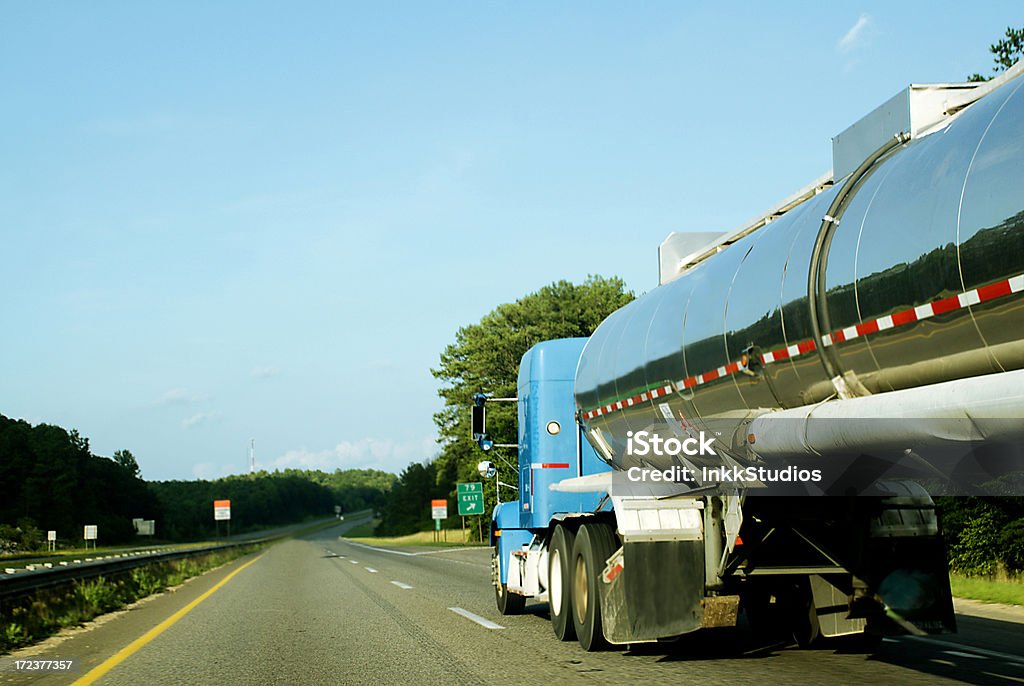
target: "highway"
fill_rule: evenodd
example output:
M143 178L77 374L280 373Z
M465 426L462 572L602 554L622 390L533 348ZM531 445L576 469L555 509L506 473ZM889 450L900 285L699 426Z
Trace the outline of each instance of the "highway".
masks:
M77 675L0 672L0 684L67 684L79 679L100 684L363 684L610 683L698 682L709 685L835 683L935 684L940 683L1001 684L1024 683L1024 623L960 616L961 634L937 639L887 639L872 657L835 647L804 651L783 645L759 644L741 628L688 636L676 642L592 653L554 639L544 604L528 605L526 615L504 617L496 611L489 582L489 549L372 548L338 537L355 521L276 544L262 554L249 556L70 634L20 652L17 657L80 658L83 666Z

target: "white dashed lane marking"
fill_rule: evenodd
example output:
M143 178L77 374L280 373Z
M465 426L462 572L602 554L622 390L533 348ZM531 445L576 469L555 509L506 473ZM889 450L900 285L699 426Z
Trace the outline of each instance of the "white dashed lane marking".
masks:
M1024 666L1024 656L995 651L967 645L959 644L948 641L926 637L907 636L900 639L928 644L946 649L945 653L953 655L960 653L969 653L970 658L981 659L987 658L1000 660L1018 666Z
M462 608L456 607L450 607L449 610L474 622L488 629L504 629L504 627Z
M399 581L394 580L390 583L396 586L403 590L409 590L413 588L413 587L409 585Z

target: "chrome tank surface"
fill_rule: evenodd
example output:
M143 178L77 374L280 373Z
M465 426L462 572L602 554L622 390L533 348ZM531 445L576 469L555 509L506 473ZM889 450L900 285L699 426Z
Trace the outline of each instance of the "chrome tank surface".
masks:
M594 333L580 359L575 388L577 408L590 442L614 467L648 466L663 469L679 463L677 458L648 456L641 460L626 455L627 433L670 424L680 433L716 431L726 443L741 443L746 419L769 410L799 407L834 397L865 396L1024 367L1024 130L1024 78L999 89L962 111L940 130L903 145L875 165L859 183L816 266L825 276L818 309L823 326L816 336L809 307L809 281L815 244L832 200L843 186L843 180L610 316Z

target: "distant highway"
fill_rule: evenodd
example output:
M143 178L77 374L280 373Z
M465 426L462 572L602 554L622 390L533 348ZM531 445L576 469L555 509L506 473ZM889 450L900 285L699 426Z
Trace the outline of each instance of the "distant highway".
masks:
M757 645L742 628L693 635L671 643L585 654L576 644L554 640L544 604L530 605L526 615L505 617L496 612L489 583L489 549L372 548L338 537L353 521L279 544L261 555L244 558L60 641L28 650L42 657L82 657L84 669L76 676L0 673L3 684L68 684L82 677L97 684L339 684L622 683L781 684L934 684L939 683L1004 684L1024 682L1024 623L960 616L961 634L933 639L888 639L872 657L832 648L804 651L782 645Z

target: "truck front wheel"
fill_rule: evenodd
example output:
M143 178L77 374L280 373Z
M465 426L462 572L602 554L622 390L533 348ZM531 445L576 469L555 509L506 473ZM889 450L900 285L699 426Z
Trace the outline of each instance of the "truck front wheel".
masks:
M511 615L520 614L524 611L526 599L524 596L514 593L509 592L506 584L500 582L500 569L495 586L495 598L498 611L503 615ZM498 559L500 565L500 556Z
M572 559L574 543L576 538L575 532L565 526L557 525L551 540L548 559L549 565L548 573L549 611L555 636L562 641L569 641L576 637L575 629L572 617Z
M572 616L577 638L582 648L587 651L595 651L604 648L607 644L603 634L600 604L600 593L601 575L607 561L614 553L616 549L614 535L610 526L603 524L585 524L580 528L574 544L572 586Z

